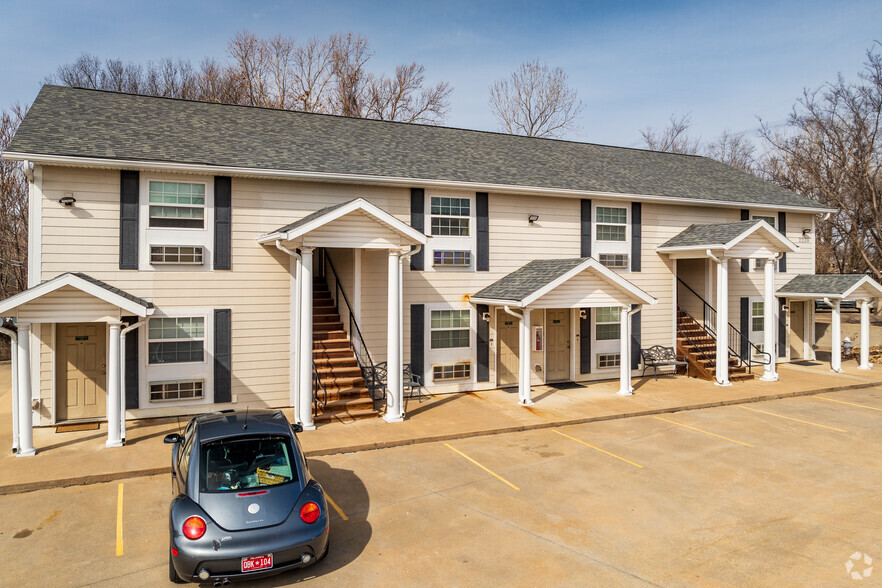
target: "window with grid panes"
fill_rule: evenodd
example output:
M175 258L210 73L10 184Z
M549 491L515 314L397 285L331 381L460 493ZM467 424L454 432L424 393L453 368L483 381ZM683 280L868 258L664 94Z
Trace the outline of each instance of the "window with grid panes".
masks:
M470 310L431 310L430 326L431 332L430 339L431 349L469 348L470 344Z
M470 236L470 200L466 198L442 197L431 197L430 208L430 227L432 236Z
M148 319L148 363L153 364L202 362L204 358L205 317L161 317Z
M627 209L625 208L598 206L596 210L596 239L599 241L627 241Z
M597 341L612 340L616 340L620 338L621 330L620 318L621 308L617 307L602 307L595 310L595 338Z
M460 363L445 365L437 365L433 366L433 381L439 381L457 379L467 379L471 377L471 364L467 362Z
M205 201L205 184L199 183L167 182L163 181L149 181L149 227L156 228L204 228Z

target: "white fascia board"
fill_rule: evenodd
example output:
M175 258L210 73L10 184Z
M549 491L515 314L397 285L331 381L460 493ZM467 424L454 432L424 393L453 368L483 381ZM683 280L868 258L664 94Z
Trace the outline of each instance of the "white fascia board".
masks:
M565 189L514 185L418 178L313 172L182 163L62 156L4 152L3 158L12 161L28 160L51 165L124 169L140 169L184 173L291 179L306 181L371 184L411 187L415 184L432 187L518 194L581 198L589 197L603 199L687 205L699 204L714 207L743 209L746 204L742 201L724 201L704 199L695 199L653 195ZM824 206L799 206L772 204L751 203L750 208L760 210L777 210L818 214L838 211Z
M864 276L855 284L844 292L842 295L843 298L847 298L851 296L852 293L863 286L868 286L873 289L874 289L880 294L882 294L882 286L877 282L868 276Z
M353 212L360 211L382 224L394 232L413 241L405 245L427 244L426 236L363 198L358 198L309 222L286 232L275 232L258 238L258 242L263 243L279 239L289 241L299 238L329 223Z
M22 292L0 302L0 315L66 286L71 286L110 304L140 317L145 317L152 314L152 310L126 298L118 295L90 282L72 274L63 274L57 277Z
M522 306L527 306L587 269L593 269L603 278L629 293L643 303L651 305L657 303L657 299L651 296L630 282L604 266L597 259L589 258L566 273L537 290L523 299Z
M722 249L727 250L733 247L752 234L760 230L765 232L767 237L770 237L777 241L789 251L795 253L799 251L799 247L775 229L764 220L759 220L757 223L724 245Z
M819 300L824 298L835 299L842 299L845 297L840 293L822 293L788 292L780 290L775 293L776 296L783 297L805 299L817 299Z
M676 246L668 246L670 247L660 246L656 247L655 251L660 253L679 252L701 252L703 257L706 257L705 251L709 250L714 251L721 250L725 245L718 243L713 244Z
M486 304L492 306L502 306L506 305L510 306L514 306L519 308L523 307L522 301L516 300L499 299L489 298L469 297L469 302L472 304Z

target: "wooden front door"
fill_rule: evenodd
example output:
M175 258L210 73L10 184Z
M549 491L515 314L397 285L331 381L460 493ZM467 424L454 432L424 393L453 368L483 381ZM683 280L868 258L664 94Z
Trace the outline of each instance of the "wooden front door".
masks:
M73 419L102 418L106 416L106 336L104 323L83 323L79 324L58 324L57 365L56 395L57 399L56 419L60 421Z
M497 365L497 385L501 387L514 385L518 384L519 364L519 320L501 309L497 315L498 360Z
M546 331L547 347L546 351L547 375L547 381L567 380L570 376L570 368L569 317L570 311L566 309L551 309L546 311Z
M791 329L790 346L790 359L804 359L805 327L805 301L790 301L790 325Z

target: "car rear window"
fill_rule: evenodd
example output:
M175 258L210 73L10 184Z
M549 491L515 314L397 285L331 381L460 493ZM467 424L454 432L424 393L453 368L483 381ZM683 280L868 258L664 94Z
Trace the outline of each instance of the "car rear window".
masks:
M293 454L289 439L282 437L246 437L211 441L201 445L200 462L200 486L202 492L222 492L275 486L296 480L296 470L293 465Z

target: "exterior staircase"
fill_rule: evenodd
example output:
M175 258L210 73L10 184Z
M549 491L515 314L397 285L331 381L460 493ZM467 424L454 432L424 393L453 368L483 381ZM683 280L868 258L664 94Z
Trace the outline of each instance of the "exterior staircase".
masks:
M324 278L315 278L313 284L313 358L317 375L321 386L314 386L314 393L318 400L314 418L315 423L372 418L378 417L379 413L374 408L374 404L340 317ZM328 399L325 404L325 393Z
M714 381L716 372L716 339L708 333L704 327L685 312L678 310L677 321L677 354L684 356L689 365L689 373L706 380ZM729 381L741 381L753 379L754 376L739 358L730 352L728 357L729 363Z

